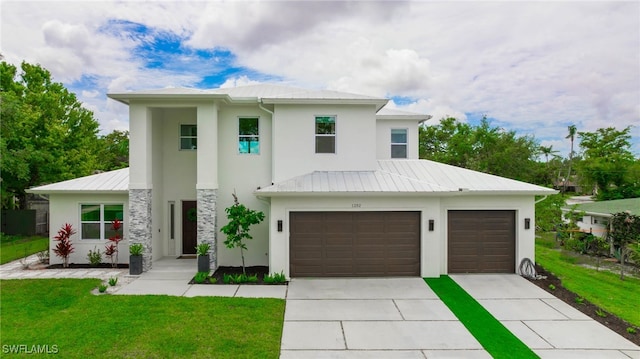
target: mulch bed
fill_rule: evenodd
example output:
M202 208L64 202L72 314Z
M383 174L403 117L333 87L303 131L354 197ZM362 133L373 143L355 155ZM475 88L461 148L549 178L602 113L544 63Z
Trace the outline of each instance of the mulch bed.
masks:
M80 264L70 263L67 269L113 269L113 266L109 263L102 263L98 265ZM48 269L64 269L63 264L53 264L46 267ZM125 269L129 268L129 264L118 264L117 269Z
M223 278L224 274L231 275L235 275L243 273L242 267L221 266L208 278L215 278L217 282L212 283L207 280L203 283L199 284L213 284L217 285L221 284L224 285ZM269 266L251 266L246 268L247 275L253 275L257 273L258 281L253 283L241 283L244 285L254 285L265 284L263 280L264 276L269 274ZM286 285L286 283L279 283L277 284L270 284L273 285ZM188 284L196 284L193 279Z
M538 275L546 276L546 279L530 280L531 282L585 314L637 345L640 345L640 329L618 317L603 310L599 307L590 302L585 299L582 303L577 303L575 298L580 296L563 287L560 279L540 266L536 264L536 271ZM634 334L628 333L626 329L633 326L638 332ZM606 313L606 317L601 317L595 313L600 310ZM550 285L556 286L554 290L549 288Z

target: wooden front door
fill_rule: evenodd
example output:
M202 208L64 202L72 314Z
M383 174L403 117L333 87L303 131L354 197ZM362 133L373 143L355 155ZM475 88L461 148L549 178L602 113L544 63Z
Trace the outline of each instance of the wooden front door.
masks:
M182 201L182 254L196 254L197 236L197 222L196 218L197 208L196 209L197 203L196 201Z

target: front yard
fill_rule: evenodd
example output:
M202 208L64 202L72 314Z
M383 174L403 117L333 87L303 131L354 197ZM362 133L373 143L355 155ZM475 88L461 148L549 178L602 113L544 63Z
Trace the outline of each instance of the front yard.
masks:
M620 280L619 274L602 268L598 270L575 264L576 260L571 254L560 249L555 249L551 239L542 238L537 240L536 247L536 262L561 279L564 287L581 296L610 313L622 318L635 326L640 328L640 312L638 308L638 298L640 298L640 280L627 275L624 280Z
M49 246L49 239L44 237L36 236L29 237L1 235L0 238L0 264L4 264L39 252L48 250Z
M3 355L10 346L26 345L28 349L38 346L56 349L60 357L71 358L104 357L121 358L141 357L150 358L173 357L190 357L197 358L212 357L214 352L216 358L278 358L284 315L284 300L210 297L130 296L107 295L95 296L89 292L100 284L99 279L0 280L2 298L0 305Z

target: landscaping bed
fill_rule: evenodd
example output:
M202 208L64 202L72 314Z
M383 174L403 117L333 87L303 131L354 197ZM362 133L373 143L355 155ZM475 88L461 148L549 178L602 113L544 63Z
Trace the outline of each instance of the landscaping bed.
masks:
M636 328L636 334L628 333L626 329L631 327L635 328L635 326L616 316L605 311L584 298L576 300L581 297L563 286L561 280L552 273L546 270L542 266L536 264L536 271L538 275L547 277L544 279L530 280L531 282L585 314L600 323L634 343L640 346L640 329Z
M79 264L71 263L65 268L70 269L114 269L111 263L101 263L97 265L85 264ZM48 269L65 269L61 263L49 265L44 268ZM116 265L118 269L125 269L129 268L129 264L121 264Z
M232 267L234 266L220 266L213 274L209 276L201 283L196 282L195 277L188 283L191 284L233 284L240 284L238 283L225 283L225 275L230 276L237 276L243 274L242 266ZM244 285L261 285L265 284L276 285L287 285L286 281L278 283L268 283L264 281L265 276L269 275L269 266L251 266L246 268L246 272L247 276L256 276L255 281L240 283Z

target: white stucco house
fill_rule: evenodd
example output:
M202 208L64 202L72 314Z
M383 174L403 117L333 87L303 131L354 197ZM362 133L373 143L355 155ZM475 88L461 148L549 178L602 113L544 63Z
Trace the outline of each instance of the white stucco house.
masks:
M576 224L581 232L588 233L601 237L606 237L608 233L610 220L613 216L613 214L627 211L632 214L636 215L640 215L640 198L632 198L628 199L622 199L596 202L580 203L570 206L562 208L562 211L565 216L571 212L581 213L582 217L577 220Z
M418 126L431 117L384 108L388 99L324 90L310 90L265 84L209 90L169 89L108 94L110 98L130 107L130 168L35 188L31 192L51 195L51 230L67 221L81 229L73 240L77 249L70 262L86 262L86 250L104 245L109 218L122 216L127 241L145 244L144 271L149 270L159 258L192 255L198 242L212 243L212 266L241 264L238 249L226 249L220 228L227 222L224 209L232 205L234 191L245 206L266 213L266 220L252 229L253 240L248 243L247 265L268 265L271 272L283 272L288 277L387 276L436 276L447 273L474 272L514 272L522 258L534 258L534 196L556 193L551 189L438 163L418 159Z

